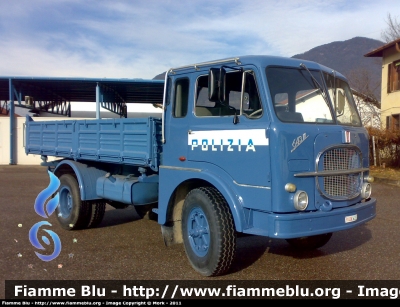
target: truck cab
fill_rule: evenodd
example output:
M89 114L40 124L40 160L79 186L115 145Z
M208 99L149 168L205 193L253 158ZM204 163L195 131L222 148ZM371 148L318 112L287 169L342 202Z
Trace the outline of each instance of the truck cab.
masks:
M376 200L370 197L373 178L369 176L369 154L368 135L360 120L348 82L343 75L317 63L295 59L264 56L246 56L168 70L166 77L163 131L163 152L160 167L160 192L158 212L158 221L163 227L165 242L182 241L194 250L205 250L209 249L210 231L205 235L205 228L210 229L207 212L201 204L201 196L193 197L192 213L185 213L185 203L189 192L198 189L210 200L223 198L236 232L285 239L296 247L307 248L320 248L328 242L333 232L348 229L364 223L375 217ZM185 235L185 230L196 235ZM183 234L176 229L184 229Z

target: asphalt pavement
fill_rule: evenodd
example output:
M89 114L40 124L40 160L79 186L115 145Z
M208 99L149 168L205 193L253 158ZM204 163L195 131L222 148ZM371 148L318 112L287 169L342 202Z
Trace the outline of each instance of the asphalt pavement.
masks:
M209 278L201 276L193 270L187 259L182 245L164 246L160 227L154 220L140 219L133 208L119 209L108 207L104 219L97 228L75 231L68 231L61 229L53 215L47 219L53 231L59 236L62 246L60 255L52 261L42 261L35 254L36 249L29 240L29 231L34 224L45 219L37 214L34 209L34 202L39 193L49 185L49 178L46 168L38 166L0 165L1 246L0 269L0 298L4 298L4 290L5 280L197 280L206 282ZM365 224L350 230L334 233L330 241L323 247L314 251L300 252L292 248L286 241L256 236L238 237L237 258L231 271L226 275L212 278L216 280L400 280L400 208L399 204L400 188L396 183L381 182L378 178L372 185L373 189L372 196L378 199L377 210L377 217Z

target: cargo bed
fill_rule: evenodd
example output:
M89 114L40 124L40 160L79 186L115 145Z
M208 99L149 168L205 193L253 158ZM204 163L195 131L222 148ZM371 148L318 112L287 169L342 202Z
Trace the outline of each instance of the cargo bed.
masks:
M158 170L161 151L161 119L152 117L138 118L100 119L40 121L35 121L27 114L25 129L25 150L26 154L36 154L40 155L67 158L79 161L83 160L134 165L138 166L149 167L154 171Z

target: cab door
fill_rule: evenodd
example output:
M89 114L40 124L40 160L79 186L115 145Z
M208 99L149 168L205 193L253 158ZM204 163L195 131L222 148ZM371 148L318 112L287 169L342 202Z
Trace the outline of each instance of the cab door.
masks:
M191 115L192 119L187 128L187 161L204 167L208 164L220 169L221 172L227 172L237 185L264 186L270 186L270 162L269 142L267 134L267 115L263 107L257 86L256 73L254 67L246 67L243 71L234 70L226 72L226 101L222 103L216 103L208 100L208 71L198 75L195 81L194 107Z

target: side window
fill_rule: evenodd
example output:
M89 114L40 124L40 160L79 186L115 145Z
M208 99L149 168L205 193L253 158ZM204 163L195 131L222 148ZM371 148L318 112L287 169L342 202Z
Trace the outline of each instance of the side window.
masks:
M197 83L196 98L195 111L195 115L200 117L205 116L233 116L236 111L237 116L243 113L250 118L262 116L262 111L259 97L254 77L251 72L246 72L244 81L245 83L243 98L243 104L241 107L243 74L240 70L226 73L226 100L224 104L212 102L208 100L208 76L199 76Z
M213 114L215 103L208 100L208 76L200 76L197 81L196 93L195 110L195 115L200 117L207 116L214 116L217 114Z
M188 105L189 87L189 80L185 78L186 79L179 79L175 82L174 101L173 115L178 118L187 116Z
M360 126L362 124L353 98L353 94L348 84L343 80L335 77L329 74L324 73L324 77L328 88L328 93L333 103L333 110L336 116L337 121L341 124L346 125Z
M263 112L255 79L253 71L246 71L245 74L245 88L243 97L243 101L242 110L245 115L250 118L258 118L262 116Z

